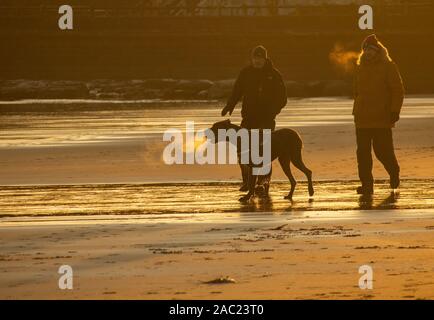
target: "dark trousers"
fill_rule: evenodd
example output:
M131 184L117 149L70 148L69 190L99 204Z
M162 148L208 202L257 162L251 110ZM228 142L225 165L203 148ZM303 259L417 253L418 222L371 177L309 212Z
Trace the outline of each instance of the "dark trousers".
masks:
M241 127L251 130L252 129L270 129L274 132L276 124L274 119L265 121L263 119L257 120L252 120L244 118L241 123ZM240 163L240 167L242 175L243 184L248 184L248 178L251 172L251 168L248 166ZM259 184L270 183L272 172L271 168L270 171L266 176L260 176L257 183Z
M372 187L374 181L372 173L373 163L371 151L372 147L378 160L382 163L384 167L390 176L394 176L399 175L400 168L394 151L392 129L388 128L356 128L357 148L357 156L359 176L363 186Z

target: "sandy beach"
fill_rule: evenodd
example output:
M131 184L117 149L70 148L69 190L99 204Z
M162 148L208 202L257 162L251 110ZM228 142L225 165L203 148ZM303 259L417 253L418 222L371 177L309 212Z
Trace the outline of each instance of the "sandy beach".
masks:
M404 107L401 121L395 131L395 143L404 181L398 194L390 193L385 170L376 162L374 172L377 179L376 192L372 199L359 198L354 191L358 183L350 99L307 99L291 101L278 119L279 126L295 128L303 136L305 161L314 172L316 195L309 201L304 180L300 172L294 172L300 181L293 203L283 199L289 188L280 169L275 164L270 199L257 199L246 205L238 203L239 170L237 166L164 165L161 155L165 145L161 137L166 127L183 128L186 119L195 120L201 129L218 120L218 103L178 108L120 108L103 106L101 111L83 111L86 107L80 105L75 112L44 112L42 103L40 112L2 112L0 120L0 298L5 299L375 299L434 299L434 201L432 161L434 154L433 136L434 112L432 98L409 97ZM60 290L58 268L68 264L74 271L74 290ZM365 291L359 288L359 266L372 266L374 289Z
M127 221L99 220L88 223L78 221L36 222L25 225L13 223L0 227L1 240L0 297L6 299L240 299L434 299L434 245L434 210L407 211L329 212L290 213L282 215L262 214L221 214L216 221L200 215L177 221L160 218L146 222L132 218ZM74 269L74 290L59 290L57 268L66 264ZM358 285L359 269L362 265L372 266L374 273L374 290L361 290ZM234 283L209 284L208 281L228 276Z

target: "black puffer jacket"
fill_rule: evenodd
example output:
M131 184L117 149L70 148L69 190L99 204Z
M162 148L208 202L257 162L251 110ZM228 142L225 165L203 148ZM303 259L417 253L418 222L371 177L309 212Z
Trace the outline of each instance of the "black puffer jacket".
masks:
M244 121L257 123L273 121L287 102L287 97L286 88L281 75L279 71L273 67L272 61L268 59L264 67L259 70L250 65L242 69L235 83L232 94L227 103L227 108L232 112L236 105L242 98L243 103L241 113Z

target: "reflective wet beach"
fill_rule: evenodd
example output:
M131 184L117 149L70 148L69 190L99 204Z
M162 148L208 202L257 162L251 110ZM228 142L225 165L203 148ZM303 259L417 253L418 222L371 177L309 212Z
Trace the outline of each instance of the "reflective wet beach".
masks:
M306 185L302 182L298 185L293 202L283 199L289 189L289 183L282 181L273 181L269 199L257 199L246 205L240 204L237 199L242 195L238 190L237 174L233 180L199 182L181 169L177 176L185 182L172 183L169 175L158 183L152 184L145 180L141 183L83 183L47 185L43 180L37 183L23 184L3 183L0 176L0 217L4 218L46 216L101 216L105 215L126 216L139 215L149 217L157 215L186 216L193 214L253 213L258 212L274 214L297 212L393 209L399 210L418 209L434 209L434 191L431 179L419 179L405 178L399 194L391 194L386 181L379 181L373 199L361 198L354 193L358 183L349 179L338 181L315 181L316 194L312 200L308 198ZM1 102L0 106L16 107L17 112L3 112L0 118L0 152L5 160L11 150L39 150L42 154L50 148L80 146L94 146L112 144L120 145L129 141L142 141L146 143L161 140L162 133L169 128L185 129L185 121L195 121L196 128L200 130L221 119L219 115L221 104L216 102L147 102L141 101L119 102L73 101L35 101L22 102ZM278 119L278 127L305 128L311 126L335 126L352 128L352 102L348 99L318 99L291 100ZM415 119L434 119L434 98L407 98L402 117L406 122ZM150 162L148 170L164 170L162 166L157 169L158 159L146 159ZM21 108L40 108L43 112L18 112ZM233 118L234 123L241 121L237 113ZM71 150L66 149L65 158Z
M119 101L110 102L88 101L46 101L35 100L19 102L0 102L0 110L5 106L16 110L33 108L52 111L34 112L13 112L1 113L0 122L0 148L11 147L59 146L71 144L85 144L111 142L122 140L134 140L160 136L169 128L185 130L185 121L194 121L196 130L206 129L213 123L222 119L220 115L222 103L216 102L181 102ZM353 124L352 111L352 101L348 99L326 98L291 100L278 117L276 127L294 127L341 125L349 125ZM403 110L402 119L434 118L434 98L407 98ZM239 107L231 119L235 123L240 123ZM84 111L88 109L93 111Z
M376 194L372 198L362 197L355 194L356 182L323 181L315 183L316 193L312 199L308 198L306 184L300 183L292 202L282 198L288 193L289 183L273 182L269 198L256 198L248 204L239 203L238 198L241 194L238 190L238 183L206 183L135 185L80 185L58 186L10 186L0 188L0 217L70 216L74 215L85 216L110 215L126 216L133 215L151 215L171 214L175 215L234 213L253 212L275 214L282 214L294 212L315 211L372 210L401 209L434 209L434 189L430 180L409 180L403 182L401 190L397 193L391 193L386 182L378 182Z

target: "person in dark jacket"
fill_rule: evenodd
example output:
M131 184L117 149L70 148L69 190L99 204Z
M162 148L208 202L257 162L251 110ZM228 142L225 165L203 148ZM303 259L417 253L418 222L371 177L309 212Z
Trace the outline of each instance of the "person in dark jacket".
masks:
M404 98L404 90L402 78L396 65L389 56L387 48L379 41L375 35L371 35L364 40L356 71L354 83L354 94L355 98L353 112L356 127L357 149L357 156L359 176L362 184L357 190L358 194L369 195L374 193L372 170L373 164L371 152L372 146L376 156L384 166L390 177L390 187L394 189L398 188L400 183L400 168L394 150L392 129L399 120Z
M268 57L267 50L262 46L258 46L252 50L251 57L251 64L242 69L234 85L233 91L226 105L222 111L222 117L229 113L231 115L239 101L242 100L242 107L241 112L242 118L241 127L248 129L269 129L274 130L276 125L275 120L276 117L287 103L287 97L286 88L280 73L273 65L272 61ZM248 188L248 167L241 165L243 184L240 190L245 192ZM267 193L271 176L271 172L266 176L262 177L258 183Z

